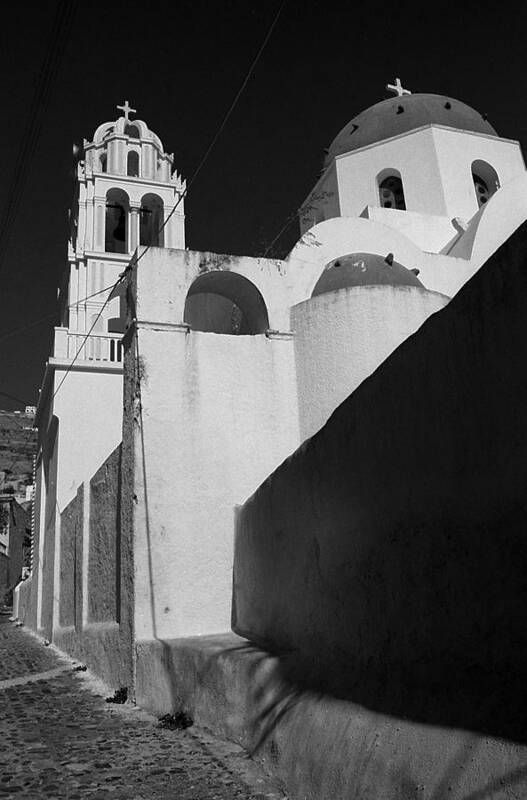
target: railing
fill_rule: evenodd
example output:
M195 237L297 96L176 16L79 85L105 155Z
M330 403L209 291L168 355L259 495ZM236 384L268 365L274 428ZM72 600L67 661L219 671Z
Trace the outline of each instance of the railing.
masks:
M102 333L91 334L85 339L86 333L74 333L65 328L55 328L55 340L54 357L61 358L95 361L103 361L121 363L123 359L122 335Z

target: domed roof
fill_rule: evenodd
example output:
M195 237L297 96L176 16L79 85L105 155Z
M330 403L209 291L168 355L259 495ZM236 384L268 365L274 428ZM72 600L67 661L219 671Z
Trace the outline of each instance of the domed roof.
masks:
M359 252L339 257L328 264L315 286L311 296L318 295L348 287L380 285L424 287L415 274L394 260L392 253L384 257L376 254Z
M466 104L443 95L427 94L407 94L386 99L370 107L353 118L340 132L331 144L325 159L325 166L336 156L433 123L456 128L460 130L498 136L497 132L481 114Z

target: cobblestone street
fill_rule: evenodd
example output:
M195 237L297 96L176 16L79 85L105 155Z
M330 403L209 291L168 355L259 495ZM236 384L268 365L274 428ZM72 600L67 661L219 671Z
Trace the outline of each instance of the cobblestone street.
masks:
M70 661L61 659L59 655L25 630L9 622L7 614L0 614L0 733L2 745L2 767L0 771L0 798L75 798L143 800L174 798L181 800L277 800L284 795L272 786L238 747L218 741L191 727L184 730L160 728L156 719L128 703L121 705L105 703L105 692L89 673L76 671Z

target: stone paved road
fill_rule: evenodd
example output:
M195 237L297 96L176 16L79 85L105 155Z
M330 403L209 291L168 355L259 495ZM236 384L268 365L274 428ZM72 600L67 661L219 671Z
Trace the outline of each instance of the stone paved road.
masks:
M233 800L279 799L283 797L243 755L235 746L222 743L192 728L184 730L169 730L158 727L157 720L129 704L121 705L107 704L90 673L74 672L70 661L60 660L56 653L23 629L14 626L3 613L0 618L0 798L61 798L101 800Z

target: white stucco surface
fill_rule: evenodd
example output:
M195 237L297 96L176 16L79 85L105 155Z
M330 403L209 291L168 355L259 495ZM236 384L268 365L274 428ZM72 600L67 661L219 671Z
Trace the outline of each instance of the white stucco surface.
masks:
M456 236L456 229L450 218L445 217L389 208L382 208L378 206L368 206L364 211L362 216L399 231L424 251L438 253Z
M441 126L432 126L432 132L440 179L443 187L446 216L450 218L460 217L466 221L470 220L478 210L478 204L472 178L472 165L474 161L481 160L492 166L496 171L502 188L526 171L519 142L475 133L456 130Z
M59 422L58 435L57 505L60 513L75 496L80 484L89 479L117 446L122 438L122 367L116 366L113 370L101 368L82 370L72 369L58 391L54 401L53 412ZM65 374L66 366L55 370L54 385L56 390Z
M331 414L388 356L394 349L419 328L425 319L448 304L448 297L411 286L366 286L347 288L317 296L292 308L292 327L295 331L295 344L300 430L302 441L311 436L323 426Z
M138 323L138 354L141 372L139 424L135 434L135 493L138 499L135 511L135 622L137 639L175 637L224 631L230 628L234 517L234 505L242 503L299 443L292 339L270 339L265 336L234 336L143 327Z
M358 217L367 205L380 207L378 180L385 171L395 171L400 174L403 184L406 208L409 212L442 217L448 220L458 216L467 221L478 211L478 205L472 177L472 163L477 160L484 161L496 170L501 188L506 185L526 169L518 142L490 135L460 130L437 124L429 124L414 130L338 155L327 168L304 203L303 208L311 210L311 215L305 214L306 218L317 222L335 215ZM331 178L336 169L336 182Z

